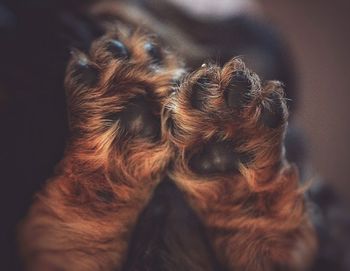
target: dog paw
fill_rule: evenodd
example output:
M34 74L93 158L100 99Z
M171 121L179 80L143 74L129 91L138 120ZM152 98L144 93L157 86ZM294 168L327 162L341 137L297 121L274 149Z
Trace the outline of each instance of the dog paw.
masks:
M168 137L177 151L175 162L169 175L185 194L188 201L203 223L217 257L222 264L230 270L305 270L315 250L315 241L312 227L308 220L302 191L298 186L298 176L296 168L288 164L284 157L283 141L287 120L287 109L281 83L272 81L262 82L257 75L247 69L241 59L233 59L222 68L211 65L204 65L185 79L175 93L170 96L164 111L164 122L168 131Z
M222 68L210 65L204 65L197 71L190 75L170 98L166 106L166 122L169 133L169 137L179 151L179 156L176 163L176 175L182 175L174 178L184 180L210 181L224 178L232 180L240 176L249 177L247 173L258 172L264 175L260 178L268 179L266 169L277 168L282 159L283 138L287 117L287 110L281 83L273 81L262 83L258 76L247 69L241 59L233 59Z
M164 100L172 90L174 79L183 72L176 59L159 45L157 40L147 35L136 31L127 33L121 32L107 34L92 44L89 53L74 51L68 66L65 80L70 126L74 148L79 150L78 158L92 161L94 165L108 164L107 167L113 168L117 167L120 172L127 172L141 177L156 172L165 167L168 162L166 144L161 133L160 113Z

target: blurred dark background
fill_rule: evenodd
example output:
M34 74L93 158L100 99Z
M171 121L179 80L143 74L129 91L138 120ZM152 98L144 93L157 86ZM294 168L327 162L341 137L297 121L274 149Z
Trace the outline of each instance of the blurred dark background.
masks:
M350 32L350 2L345 0L324 1L264 0L257 1L241 0L212 1L208 0L131 0L119 1L135 5L146 14L155 18L153 25L144 24L153 31L158 25L164 26L168 33L180 33L177 39L161 33L160 38L166 43L172 45L184 56L190 68L195 68L208 59L221 63L236 55L241 55L250 66L266 79L278 79L285 83L290 108L292 113L287 141L288 157L302 168L302 179L315 179L314 184L309 194L315 205L315 218L321 243L321 249L313 270L329 270L350 271L350 214L348 206L350 199L350 185L348 179L350 175L350 126L350 117L348 83L350 76L349 64ZM91 14L91 7L105 1L55 0L0 0L0 140L1 220L0 242L2 270L20 270L19 259L16 252L16 226L27 210L34 194L52 173L54 166L62 157L67 131L63 83L64 69L72 46L85 51L93 39L102 35L105 22L112 23L120 14Z

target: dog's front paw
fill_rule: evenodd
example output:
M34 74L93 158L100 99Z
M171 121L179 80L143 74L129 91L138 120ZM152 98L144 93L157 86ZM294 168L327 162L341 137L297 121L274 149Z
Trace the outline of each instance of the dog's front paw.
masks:
M246 69L242 61L235 58L222 69L215 66L204 66L189 77L169 100L167 107L167 123L171 140L179 150L180 157L177 161L177 170L187 175L186 180L212 181L218 178L238 178L243 176L250 180L251 176L247 172L258 174L261 185L269 179L280 166L283 159L283 138L287 116L287 110L281 84L277 82L268 82L263 85L255 74Z
M128 245L139 214L146 205L154 188L166 173L166 169L172 156L172 152L161 130L160 112L164 100L172 90L172 83L181 70L173 57L156 45L155 40L137 32L123 34L110 34L93 43L89 53L74 52L68 67L65 81L70 128L71 134L63 160L57 167L55 175L38 194L20 230L21 248L27 270L74 270L78 271L121 270L127 254Z
M240 59L233 59L222 68L211 65L204 65L185 80L174 95L170 97L164 112L169 138L177 150L177 156L171 176L187 196L188 200L206 225L210 238L219 258L226 266L235 270L302 270L308 264L314 249L314 237L305 212L303 195L298 186L298 178L295 168L285 160L283 142L288 113L281 83L272 81L263 83L256 74L248 70Z
M176 76L182 72L175 58L159 46L155 39L137 32L130 33L112 33L103 37L92 44L89 54L85 54L81 52L73 52L73 56L68 66L65 83L67 91L69 116L72 135L71 148L76 158L94 167L104 167L115 173L113 178L122 179L133 177L140 179L156 175L166 167L170 158L170 154L161 132L160 112L164 100L172 90L172 84Z

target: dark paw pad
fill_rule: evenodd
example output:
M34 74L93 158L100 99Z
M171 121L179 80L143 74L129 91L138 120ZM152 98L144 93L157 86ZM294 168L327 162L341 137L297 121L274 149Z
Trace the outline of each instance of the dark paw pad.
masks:
M239 108L245 105L251 101L251 93L250 93L252 86L251 82L247 76L245 75L243 71L238 71L236 72L235 72L230 81L225 91L225 97L227 105L232 108Z
M130 56L129 50L126 48L124 44L117 40L110 40L107 45L107 50L116 58L123 58L128 59Z
M72 77L77 81L77 83L88 86L91 86L96 85L99 79L99 72L97 68L89 64L86 59L82 58L77 61L78 62L74 64L73 69Z
M163 55L161 49L156 45L150 42L146 42L148 43L145 43L144 48L145 50L151 58L152 65L153 64L161 64L161 63L163 59Z
M194 155L190 160L190 166L193 171L200 174L226 173L231 172L237 171L239 159L239 156L233 150L233 144L229 142L216 142L207 145L199 152Z
M95 192L97 193L96 194L99 199L100 200L107 203L111 203L114 199L114 195L112 191L103 190L99 190Z
M158 138L160 134L160 122L158 118L152 113L152 104L146 101L142 96L133 100L131 100L126 109L122 112L118 114L122 127L129 133L136 136L147 137Z
M272 129L277 128L283 124L285 119L285 114L283 104L278 94L274 93L272 93L269 98L271 102L269 103L269 107L264 107L261 112L261 116L260 119L267 127L272 128Z
M250 152L245 152L247 153L241 153L240 155L240 159L241 163L247 166L248 165L249 165L254 162L255 157L254 153Z
M193 86L190 100L191 104L192 107L199 110L203 110L207 97L208 94L207 91L208 84L210 84L210 79L205 76L201 76Z

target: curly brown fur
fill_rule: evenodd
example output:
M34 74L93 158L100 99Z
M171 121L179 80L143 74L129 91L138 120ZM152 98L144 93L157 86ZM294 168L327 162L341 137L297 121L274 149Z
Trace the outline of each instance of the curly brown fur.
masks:
M92 44L89 55L75 50L68 66L65 82L71 134L64 157L52 179L38 195L22 228L20 237L22 253L30 270L121 270L123 265L128 270L155 268L162 270L200 270L219 270L205 239L209 239L221 264L231 270L303 270L309 265L316 246L312 227L309 222L302 189L298 187L297 170L285 160L283 144L287 113L282 86L277 81L262 84L258 76L246 69L241 59L233 59L222 68L212 65L206 65L186 78L176 90L173 84L185 73L175 56L162 49L153 37L139 31L130 31L127 25L140 24L136 17L124 13L123 5L111 4L95 5L91 12L96 17L109 12L122 20L119 30L108 34ZM180 207L184 213L189 211L184 203L169 203L168 211L176 216L162 214L162 218L155 216L153 221L138 232L136 224L142 224L148 217L140 214L149 203L154 189L168 174L184 192L188 201L204 224L206 237L202 233L201 227L194 223L189 227L173 222L190 217L178 215L175 210ZM141 247L135 237L150 233L147 243ZM178 36L157 29L169 42ZM156 203L161 205L171 201L172 190L164 193L169 196ZM148 226L158 221L166 226L155 224L151 232ZM141 250L144 246L153 251L150 255ZM146 22L151 18L143 16L141 21ZM148 26L160 26L149 21ZM160 264L156 257L165 259ZM190 234L197 229L199 234ZM192 52L196 48L187 48Z
M38 195L21 229L21 248L29 270L52 270L56 268L72 270L120 270L125 262L127 268L136 268L132 258L133 246L128 250L138 217L149 201L156 186L168 174L181 189L204 225L207 236L196 236L193 240L204 239L197 244L205 244L208 237L221 264L231 270L304 270L310 263L316 246L312 227L309 222L302 189L298 187L297 170L284 159L283 143L287 112L281 84L277 82L262 83L257 75L247 70L240 59L233 59L222 68L207 64L189 76L175 89L173 83L183 75L183 70L175 57L159 47L151 36L123 28L117 33L108 34L92 44L89 55L75 51L67 68L66 85L71 136L64 158L58 167L55 176ZM211 255L204 250L194 254L197 260L188 261L181 251L170 246L170 253L163 262L176 261L176 255L183 257L174 266L195 265L198 270L210 270L215 263L214 258L201 268L200 255ZM195 244L181 237L170 239L160 230L153 236L159 236L161 243L186 249ZM140 255L140 260L154 264L154 256ZM159 247L149 240L150 247Z
M170 97L166 105L165 122L169 131L169 140L173 142L178 154L171 177L185 193L190 203L206 226L207 232L219 260L231 270L305 270L310 264L315 251L316 243L313 228L309 221L302 190L298 185L298 176L297 169L285 160L283 142L287 116L287 110L281 84L273 81L262 83L256 74L249 71L240 59L233 59L222 68L212 65L204 65L197 71L190 75L181 85L176 93Z
M88 55L75 51L68 66L65 80L71 136L67 146L64 158L57 167L56 174L38 195L26 219L22 224L20 234L21 251L29 270L112 270L120 269L126 253L132 230L140 213L151 197L153 189L165 175L164 169L168 166L172 153L159 128L160 109L175 77L181 70L175 57L158 47L155 40L139 31L129 31L125 29L116 33L108 34L94 43Z

